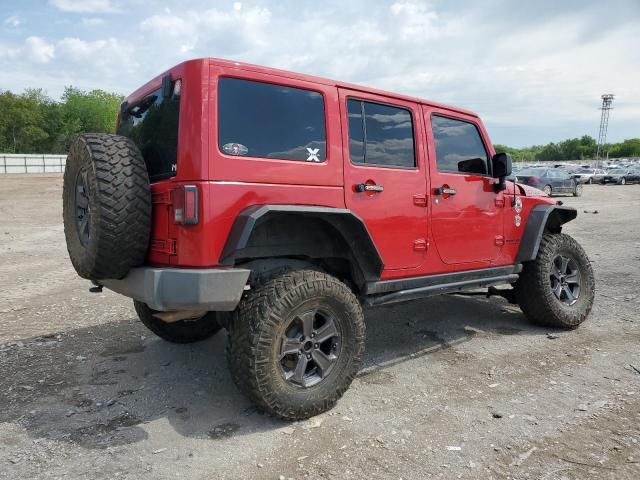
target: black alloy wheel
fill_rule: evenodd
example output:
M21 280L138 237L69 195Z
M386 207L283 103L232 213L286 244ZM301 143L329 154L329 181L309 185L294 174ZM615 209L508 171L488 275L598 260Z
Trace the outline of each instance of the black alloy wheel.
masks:
M572 305L576 303L580 294L580 272L574 259L564 255L558 255L552 262L550 274L550 283L551 289L555 297L561 302L566 305Z
M315 385L322 381L331 371L337 361L341 351L341 337L334 320L334 315L323 309L315 308L300 314L296 315L285 329L280 342L279 361L280 374L287 383L300 387L307 388Z

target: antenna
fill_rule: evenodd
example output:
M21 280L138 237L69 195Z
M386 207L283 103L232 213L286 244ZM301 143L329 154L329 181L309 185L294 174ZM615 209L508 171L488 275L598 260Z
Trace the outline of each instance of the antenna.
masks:
M598 163L605 154L605 148L608 125L609 117L609 113L612 108L612 103L614 99L614 94L604 94L600 97L602 98L601 117L598 139L596 158Z

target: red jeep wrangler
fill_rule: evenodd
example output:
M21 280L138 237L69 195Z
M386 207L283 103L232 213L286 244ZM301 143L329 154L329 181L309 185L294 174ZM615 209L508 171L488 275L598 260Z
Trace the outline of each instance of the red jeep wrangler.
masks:
M116 134L84 134L71 145L64 178L64 225L69 256L78 274L94 282L94 291L104 287L132 298L140 320L153 332L170 342L187 343L205 339L225 327L228 331L227 359L235 383L263 410L286 419L303 419L331 408L351 384L363 355L365 336L363 308L483 287L518 304L533 323L574 329L589 315L594 297L594 276L588 257L577 242L561 232L563 224L574 219L578 212L550 199L540 190L504 181L511 171L511 157L495 152L481 121L473 112L424 100L310 76L215 59L201 59L184 62L154 79L130 95L121 107ZM501 283L514 288L495 289Z

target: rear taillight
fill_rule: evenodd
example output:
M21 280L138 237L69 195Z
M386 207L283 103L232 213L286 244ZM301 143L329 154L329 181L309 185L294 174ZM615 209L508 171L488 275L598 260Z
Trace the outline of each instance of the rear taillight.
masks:
M530 183L538 183L538 178L534 176L532 177L530 177L529 180Z
M184 185L173 190L174 220L175 224L192 225L197 224L199 220L198 195L198 188L194 185Z

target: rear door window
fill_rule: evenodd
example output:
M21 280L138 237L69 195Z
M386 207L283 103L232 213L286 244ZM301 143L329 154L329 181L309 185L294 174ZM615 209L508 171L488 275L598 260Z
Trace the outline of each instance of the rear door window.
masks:
M489 174L488 156L477 127L473 123L441 116L432 115L432 126L436 149L436 162L438 171L442 172L476 174Z
M409 109L353 99L349 99L347 103L350 156L352 163L401 168L413 168L416 166L412 117Z
M324 100L321 93L299 88L234 78L223 77L219 81L218 108L218 141L220 151L229 155L313 162L324 162L326 158L326 138Z

